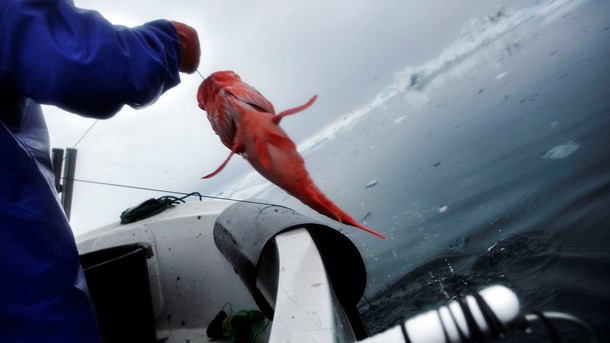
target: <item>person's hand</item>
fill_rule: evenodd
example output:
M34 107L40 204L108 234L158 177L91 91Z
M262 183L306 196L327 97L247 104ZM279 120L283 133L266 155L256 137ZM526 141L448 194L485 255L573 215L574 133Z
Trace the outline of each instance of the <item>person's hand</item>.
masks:
M171 22L176 28L179 38L182 51L182 59L180 63L179 71L184 73L191 74L195 72L199 64L201 52L200 49L200 44L197 32L195 29L181 22L171 21Z

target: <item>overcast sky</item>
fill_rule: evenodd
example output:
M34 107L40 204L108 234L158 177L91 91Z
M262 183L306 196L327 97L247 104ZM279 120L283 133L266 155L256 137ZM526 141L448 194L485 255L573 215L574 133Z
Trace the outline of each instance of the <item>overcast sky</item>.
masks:
M290 1L268 0L225 0L221 1L191 0L140 0L120 1L76 0L77 7L96 10L114 24L134 26L156 19L178 20L191 25L198 31L202 46L202 56L199 70L205 76L217 70L233 70L270 100L278 111L304 103L315 93L320 97L310 109L282 121L282 125L298 144L332 121L369 102L387 85L391 84L395 72L407 66L418 66L439 55L444 48L457 40L461 28L468 20L492 14L502 5L512 9L518 8L528 1L474 0L470 1L440 0L335 0ZM200 180L201 176L213 171L228 155L228 151L213 132L204 112L196 106L196 91L202 80L199 75L182 75L182 83L162 96L156 103L138 111L126 107L112 119L98 122L78 146L76 178L183 192L197 191L212 195L252 169L240 157L234 158L223 172L211 180ZM149 198L164 195L158 193L76 183L72 216L73 229L77 234L117 220L120 212ZM53 146L64 148L73 146L94 121L47 106L45 111Z

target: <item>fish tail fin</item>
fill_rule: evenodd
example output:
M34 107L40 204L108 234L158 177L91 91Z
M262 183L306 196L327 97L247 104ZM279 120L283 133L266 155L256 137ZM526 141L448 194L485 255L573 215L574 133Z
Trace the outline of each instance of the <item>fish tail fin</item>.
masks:
M341 210L342 209L337 208L338 216L338 217L337 221L341 222L341 223L353 226L365 231L378 237L384 240L387 240L387 237L363 225L359 223L346 213Z
M309 191L309 201L308 205L323 214L339 222L359 228L384 240L387 240L387 237L359 223L342 210L327 197L315 186L310 186Z
M343 223L356 227L380 238L383 240L387 240L386 236L375 231L357 222L351 218L350 219L352 220L344 220Z
M318 207L322 210L320 212L333 219L340 222L342 221L341 210L337 208L337 206L329 199L315 187L309 187L309 196L314 205Z
M317 99L317 95L314 95L308 102L303 105L299 106L289 109L283 111L279 113L275 116L272 119L274 123L278 124L285 116L297 113L302 111L306 109L312 105L315 101Z

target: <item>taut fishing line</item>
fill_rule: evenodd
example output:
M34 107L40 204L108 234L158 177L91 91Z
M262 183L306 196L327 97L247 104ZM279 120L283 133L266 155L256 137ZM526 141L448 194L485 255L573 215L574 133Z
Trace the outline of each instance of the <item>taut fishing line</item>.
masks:
M183 195L187 195L196 194L202 198L206 198L220 200L248 203L266 205L272 205L274 204L261 202L223 197L207 195L203 195L198 193L189 193L167 190L135 186L113 183L104 182L88 180L78 179L75 178L71 181L86 183L101 185L124 188L142 190L174 194ZM67 180L67 178L62 178L63 180Z
M187 193L153 188L143 187L121 184L79 179L73 178L71 181L108 186L132 189L183 195L181 198L170 196L164 196L157 198L151 198L136 206L123 211L120 216L121 224L126 224L150 217L174 206L181 203L185 203L184 199L191 196L198 196L200 201L204 198L219 200L248 203L268 206L274 204L261 202L223 197L207 195L203 195L198 192ZM72 147L76 147L80 143L84 137L88 134L98 121L96 120ZM197 73L205 82L205 78L198 69ZM68 181L68 178L61 178Z

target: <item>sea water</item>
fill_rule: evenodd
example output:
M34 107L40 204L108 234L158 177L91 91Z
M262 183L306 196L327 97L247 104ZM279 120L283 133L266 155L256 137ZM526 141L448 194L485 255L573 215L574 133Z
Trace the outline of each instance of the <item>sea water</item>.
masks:
M407 67L397 73L395 84L389 85L367 106L345 115L300 147L315 183L333 200L356 219L390 237L386 242L353 228L329 223L347 233L359 247L368 269L367 301L360 304L363 316L372 333L383 331L414 315L491 284L505 284L519 295L524 311L542 310L563 311L576 315L594 326L603 341L610 341L610 139L610 1L542 1L520 10L502 9L486 17L472 20L463 30L458 41L433 60L421 66ZM286 205L322 220L326 220L283 192L252 175L236 197L251 196ZM534 327L534 334L512 336L515 341L537 342L546 337L541 327ZM581 331L560 327L565 342L585 341Z

